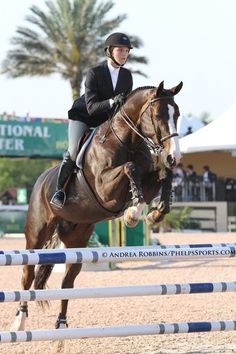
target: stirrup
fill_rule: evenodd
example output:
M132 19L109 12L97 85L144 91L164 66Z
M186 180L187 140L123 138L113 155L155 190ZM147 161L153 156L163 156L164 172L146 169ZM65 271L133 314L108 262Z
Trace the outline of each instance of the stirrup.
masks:
M50 202L50 204L57 208L62 209L65 203L66 199L66 195L64 191L63 190L59 190L55 192Z

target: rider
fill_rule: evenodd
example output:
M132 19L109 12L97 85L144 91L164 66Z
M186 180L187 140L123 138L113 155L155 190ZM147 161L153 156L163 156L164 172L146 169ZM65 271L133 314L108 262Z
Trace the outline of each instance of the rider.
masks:
M85 87L85 94L76 100L68 113L69 120L68 133L68 151L66 152L58 172L56 191L50 202L54 207L61 208L63 207L66 199L66 195L64 189L65 184L75 167L75 162L78 151L78 143L85 132L91 127L96 127L112 116L116 106L124 103L126 95L132 91L133 82L131 72L123 67L127 60L129 52L132 47L130 40L127 35L118 32L112 34L106 39L104 48L107 58L107 60L89 70L86 76Z

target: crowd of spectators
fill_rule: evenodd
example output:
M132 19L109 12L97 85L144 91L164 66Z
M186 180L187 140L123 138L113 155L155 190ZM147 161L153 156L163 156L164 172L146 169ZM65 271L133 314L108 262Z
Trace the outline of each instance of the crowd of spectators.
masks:
M185 169L182 163L180 163L174 168L173 177L173 186L175 198L175 201L210 201L215 200L215 192L216 174L211 171L208 165L203 166L202 175L197 175L192 164L189 164Z

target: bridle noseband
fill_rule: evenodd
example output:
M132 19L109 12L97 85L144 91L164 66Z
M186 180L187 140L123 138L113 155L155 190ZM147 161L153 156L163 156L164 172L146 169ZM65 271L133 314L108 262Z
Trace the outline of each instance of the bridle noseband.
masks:
M151 115L151 119L156 136L158 140L158 144L154 144L151 140L143 135L139 130L125 111L123 105L120 110L120 115L121 117L130 128L140 137L141 137L151 151L156 155L160 155L164 148L163 142L170 139L175 136L178 136L178 133L173 133L161 138L162 139L158 139L158 135L153 121L153 117ZM143 110L140 115L140 118L150 106L151 105L156 102L163 99L173 99L173 97L171 96L166 96L162 97L158 97L149 101L146 106Z

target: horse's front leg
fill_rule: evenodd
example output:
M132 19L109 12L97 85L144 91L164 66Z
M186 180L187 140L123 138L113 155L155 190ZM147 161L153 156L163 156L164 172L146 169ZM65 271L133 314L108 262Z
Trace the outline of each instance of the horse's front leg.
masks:
M172 178L173 174L171 170L167 169L166 170L166 177L162 182L162 189L161 194L160 201L157 207L151 208L146 217L146 219L147 223L152 225L161 222L166 214L169 213L170 209L171 200L172 194Z
M129 161L124 164L119 166L115 168L108 168L104 170L97 174L96 180L95 187L102 201L106 203L113 199L123 200L125 204L127 200L127 190L126 192L127 184L127 179L128 177L129 189L130 187L132 206L125 212L125 220L126 225L132 227L136 226L138 222L141 215L144 205L144 199L142 191L140 174L134 163Z
M126 165L124 170L129 180L130 186L130 190L132 197L131 197L133 205L125 210L124 215L124 221L127 226L131 227L135 227L138 223L142 213L142 211L145 205L143 194L141 186L141 181L139 172L137 168L134 164L133 162L128 162Z

